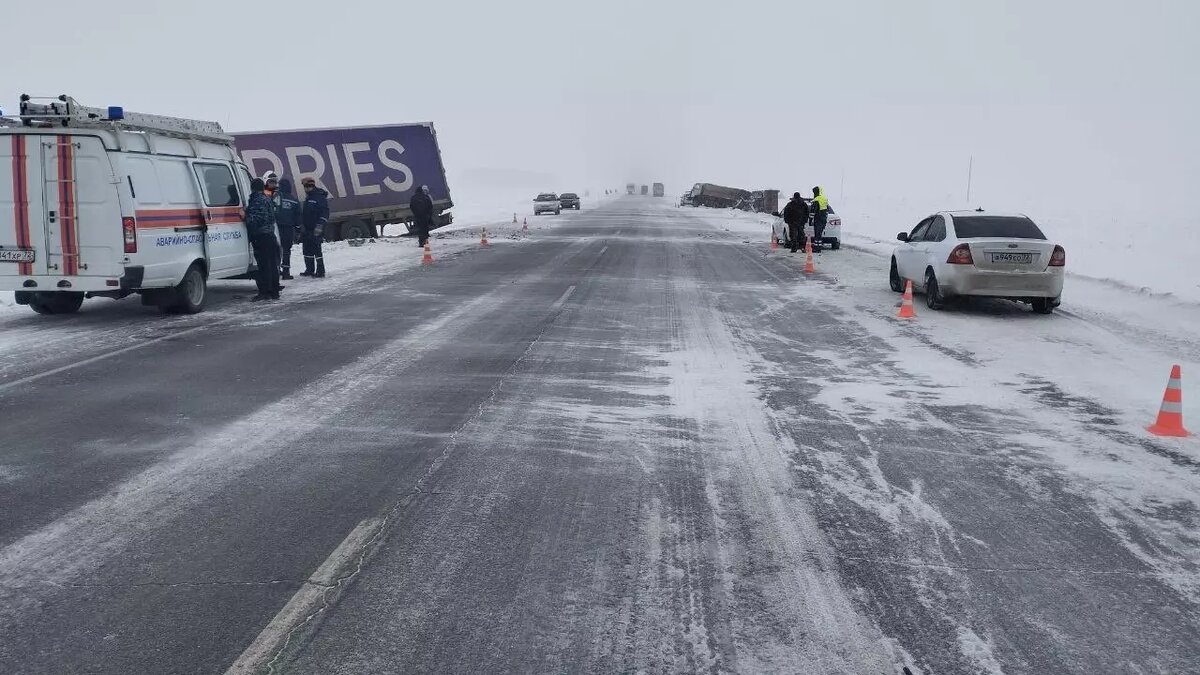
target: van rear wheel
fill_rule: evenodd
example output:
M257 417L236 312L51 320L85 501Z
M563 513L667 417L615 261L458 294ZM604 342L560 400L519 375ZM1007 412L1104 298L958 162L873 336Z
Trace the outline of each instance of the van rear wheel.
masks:
M163 311L169 313L194 314L202 312L207 300L207 287L205 275L199 263L193 263L188 269L182 280L173 290L171 300L162 306Z
M59 293L39 293L30 301L29 306L37 313L42 315L61 314L69 314L77 312L81 307L84 300L84 294L73 292L61 292Z

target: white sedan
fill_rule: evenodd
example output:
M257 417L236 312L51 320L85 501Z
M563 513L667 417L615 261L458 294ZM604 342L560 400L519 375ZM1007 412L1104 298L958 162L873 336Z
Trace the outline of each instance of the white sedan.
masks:
M840 217L829 207L826 226L824 230L821 242L815 242L818 248L824 244L828 244L832 250L839 250L841 245L842 231L842 222ZM781 218L773 223L773 236L778 244L785 247L789 246L788 237L788 230ZM814 234L811 216L805 228L806 237L812 238Z
M894 292L903 292L906 280L912 280L914 289L925 291L928 307L941 310L947 298L958 296L1006 298L1030 303L1036 312L1049 314L1059 305L1064 282L1066 255L1062 246L1050 242L1036 224L1025 215L989 213L981 210L942 212L926 217L910 232L902 232L897 237L902 243L895 248L891 259L890 286Z

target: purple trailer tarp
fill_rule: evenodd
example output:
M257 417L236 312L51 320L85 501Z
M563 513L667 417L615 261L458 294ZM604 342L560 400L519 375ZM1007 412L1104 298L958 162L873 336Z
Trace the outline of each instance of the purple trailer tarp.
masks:
M428 185L434 202L449 202L450 197L433 124L405 124L397 125L237 133L233 134L237 151L253 175L259 176L270 170L292 180L297 189L302 179L311 175L328 193L331 216L406 208L414 191L422 185Z

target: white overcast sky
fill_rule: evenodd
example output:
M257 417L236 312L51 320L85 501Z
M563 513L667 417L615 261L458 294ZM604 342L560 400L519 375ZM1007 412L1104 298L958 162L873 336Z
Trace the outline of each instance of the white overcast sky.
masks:
M583 2L429 0L421 2L174 2L62 0L6 3L0 25L2 107L12 112L18 93L71 94L85 103L216 120L232 131L434 120L457 201L469 199L470 184L509 169L558 189L663 180L675 191L700 180L755 188L805 189L817 183L851 194L962 196L968 159L974 157L977 194L1017 204L1023 196L1060 205L1144 202L1182 214L1200 182L1200 38L1200 0L842 0L761 2L618 0Z

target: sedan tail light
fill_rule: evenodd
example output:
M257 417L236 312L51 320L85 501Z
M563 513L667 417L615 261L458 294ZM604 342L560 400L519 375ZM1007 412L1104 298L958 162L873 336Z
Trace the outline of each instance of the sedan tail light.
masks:
M952 250L947 260L947 264L958 264L967 265L974 264L972 253L968 245L964 243L957 246Z
M124 253L137 253L138 248L137 241L136 221L134 217L123 217L122 222L124 249Z
M1050 259L1049 266L1060 267L1064 267L1066 263L1066 258L1065 249L1061 246L1055 245Z

